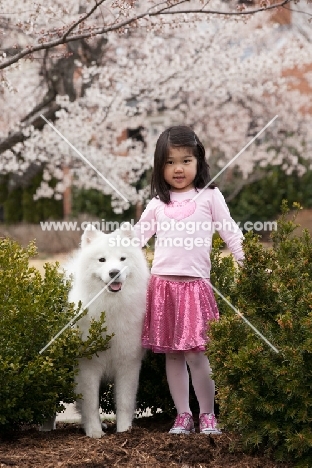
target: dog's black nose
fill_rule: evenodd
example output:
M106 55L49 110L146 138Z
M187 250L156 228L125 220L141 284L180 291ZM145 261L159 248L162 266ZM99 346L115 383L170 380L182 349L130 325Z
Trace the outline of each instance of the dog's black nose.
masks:
M109 273L110 278L113 278L119 275L120 274L120 270L114 269L112 270L110 270Z

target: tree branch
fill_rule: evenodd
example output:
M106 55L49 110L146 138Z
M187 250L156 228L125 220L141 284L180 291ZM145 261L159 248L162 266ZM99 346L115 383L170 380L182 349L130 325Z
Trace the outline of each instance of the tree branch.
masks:
M7 150L11 149L11 148L18 143L24 142L27 138L21 130L12 133L6 138L0 142L0 154ZM45 123L43 119L37 114L31 118L27 124L27 127L32 126L36 129L40 130L44 127ZM44 112L40 112L49 120L54 121L56 112L60 110L60 106L55 103L48 109ZM36 109L39 112L42 107L48 103L46 102L36 107Z
M201 9L191 10L190 9L186 10L176 10L170 11L166 8L160 10L155 13L150 13L150 16L155 16L161 14L161 15L168 14L187 14L191 13L202 14L208 14L224 16L238 16L249 15L282 7L288 4L294 0L283 0L281 2L266 6L250 10L242 10L231 12L227 12L215 10L206 10L202 8ZM184 3L185 0L181 2L177 4ZM178 5L173 5L172 8L176 6Z
M303 14L307 15L311 17L312 17L312 14L305 11L292 8L288 7L284 5L283 8L289 11Z
M98 2L95 0L95 4L93 8L83 16L69 28L67 32L62 36L63 40L67 42L66 40L67 38L70 34L77 26L83 22L92 15L101 4L104 3L105 0L101 0Z
M170 10L167 6L153 12L149 10L119 23L100 28L88 28L85 33L83 30L78 34L71 34L76 27L92 15L96 9L106 0L101 0L87 13L72 24L68 30L57 39L52 40L45 42L43 38L39 38L40 44L34 45L29 45L15 55L0 62L0 70L2 70L17 62L23 58L29 56L33 57L33 53L38 51L50 49L66 43L83 39L87 39L93 37L122 29L136 22L140 19L165 15L201 14L206 14L224 16L236 16L251 15L260 12L272 10L286 5L295 0L285 0L271 5L250 10L237 11L233 12L226 12L214 10L210 10L198 9L194 10L190 9L182 10ZM185 2L185 0L181 0L180 2L172 6L172 8Z

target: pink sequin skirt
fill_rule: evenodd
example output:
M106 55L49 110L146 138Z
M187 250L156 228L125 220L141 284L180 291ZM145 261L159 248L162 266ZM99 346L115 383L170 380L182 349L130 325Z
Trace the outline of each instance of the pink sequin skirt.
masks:
M142 344L144 348L150 349L154 352L165 353L183 351L204 351L208 342L207 333L210 321L219 319L219 314L217 306L209 280L200 278L189 281L179 281L166 279L152 275L149 283L147 295L147 307L142 336Z

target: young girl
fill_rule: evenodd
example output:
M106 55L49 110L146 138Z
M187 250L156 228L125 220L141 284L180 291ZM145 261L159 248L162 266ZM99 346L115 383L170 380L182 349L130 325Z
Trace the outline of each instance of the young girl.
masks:
M155 251L147 297L147 311L144 324L142 339L143 346L157 352L166 353L166 373L170 391L177 411L177 417L169 433L176 434L188 434L195 431L193 419L189 404L189 382L188 365L192 382L200 409L200 434L220 434L214 412L215 384L211 377L211 368L205 353L209 322L219 318L217 306L209 280L210 274L210 254L213 232L215 227L238 262L243 261L242 240L242 233L231 217L228 208L220 191L210 182L209 167L205 158L205 149L193 130L186 126L175 126L163 131L157 142L154 157L154 168L151 187L153 196L135 227L136 234L144 245L150 237L156 233Z

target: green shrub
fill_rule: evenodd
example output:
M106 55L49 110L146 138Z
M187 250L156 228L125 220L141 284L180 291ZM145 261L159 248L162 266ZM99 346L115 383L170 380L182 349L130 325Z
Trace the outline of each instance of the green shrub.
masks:
M63 216L63 201L52 198L41 198L34 201L34 196L42 181L43 173L41 169L35 176L25 184L18 185L17 181L11 178L10 174L0 176L0 204L3 208L3 214L4 220L7 224L20 222L33 223L38 223L45 220L52 219L61 219ZM48 183L49 186L54 188L57 182L55 179L51 179Z
M244 186L238 194L233 199L228 202L231 214L236 221L241 221L242 224L248 221L254 222L259 221L264 221L276 219L281 213L281 208L282 200L287 199L290 205L295 201L300 203L306 208L312 207L312 192L311 188L312 182L312 171L308 162L298 155L298 167L301 165L305 166L306 170L302 175L296 166L290 173L286 173L281 165L269 165L262 169L262 177L260 177L260 170L258 167L259 176L259 180L254 181L249 184ZM230 190L225 187L224 194L226 198L235 190L235 182L237 178L241 178L242 174L238 173L233 179L233 185Z
M36 254L36 249L33 243L25 249L10 239L0 239L0 299L1 303L0 322L0 432L24 423L41 423L63 409L61 402L68 403L76 400L74 381L74 375L78 357L83 356L91 356L95 351L107 348L110 337L105 335L104 314L99 322L92 322L88 338L84 343L80 338L78 328L68 327L43 353L39 353L51 339L71 321L80 310L67 302L67 298L70 282L64 280L63 275L58 272L58 265L46 264L44 277L34 268L29 266L29 258Z
M120 223L126 221L130 221L135 218L135 205L132 205L121 214L116 214L112 208L112 195L107 195L96 189L79 189L73 185L72 190L72 217L77 217L82 214L88 214L107 221L116 221Z
M221 313L220 321L212 325L210 334L211 340L207 352L213 368L218 391L218 402L220 406L220 420L228 430L238 432L246 449L262 448L279 460L293 460L298 467L312 467L312 335L312 239L306 230L299 236L294 236L293 232L296 227L294 220L286 221L287 203L283 202L283 215L279 221L277 230L272 235L272 248L266 250L260 243L258 237L249 232L244 240L245 259L244 266L235 272L232 265L228 266L229 258L222 258L215 253L213 268L214 274L218 270L219 279L214 276L212 281L225 296L278 350L278 355L251 330L248 326L221 298L217 297Z
M176 412L167 381L165 367L165 355L161 353L154 353L151 351L147 351L145 358L143 361L140 377L140 383L137 398L137 408L139 412L145 412L148 407L152 414L156 414L157 410L159 409L164 413L168 415L172 415Z

